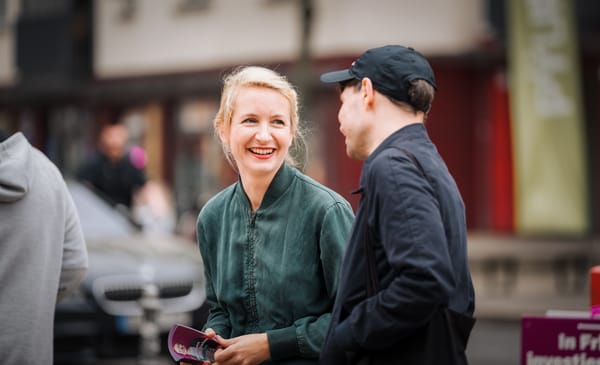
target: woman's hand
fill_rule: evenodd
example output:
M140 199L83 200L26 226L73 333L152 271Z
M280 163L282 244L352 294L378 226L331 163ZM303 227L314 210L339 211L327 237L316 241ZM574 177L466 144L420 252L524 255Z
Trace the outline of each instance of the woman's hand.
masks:
M261 363L270 358L270 352L268 340L266 333L259 334L250 334L237 337L230 339L224 339L219 336L214 337L224 349L218 350L215 354L216 365L256 365Z
M217 341L222 339L221 337L216 335L215 331L211 328L207 328L204 332L207 336L207 337ZM205 365L207 365L216 364L209 361L204 361L200 364ZM179 361L179 365L195 365L190 363L189 363L181 361L180 363ZM220 351L222 351L223 350L219 349L215 352L215 354Z

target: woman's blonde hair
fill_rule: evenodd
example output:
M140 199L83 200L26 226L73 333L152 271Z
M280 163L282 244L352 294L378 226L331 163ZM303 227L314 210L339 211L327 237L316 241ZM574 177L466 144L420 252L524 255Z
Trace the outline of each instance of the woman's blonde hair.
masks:
M268 68L257 66L243 66L237 68L225 76L219 109L213 121L214 129L218 134L226 157L230 164L237 170L237 167L229 148L223 141L222 136L229 134L233 113L233 105L239 89L243 87L262 87L271 89L277 91L289 101L290 109L290 118L291 130L293 137L293 141L286 159L287 163L298 168L302 168L302 165L306 159L305 141L299 123L299 106L298 95L295 89L286 77Z

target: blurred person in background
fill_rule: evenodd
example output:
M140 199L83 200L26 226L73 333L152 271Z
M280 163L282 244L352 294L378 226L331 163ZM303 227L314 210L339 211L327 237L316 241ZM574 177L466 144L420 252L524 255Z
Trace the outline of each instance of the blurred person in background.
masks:
M0 129L0 311L2 318L0 333L0 362L5 365L36 364L44 365L53 363L53 332L55 304L78 287L86 271L88 263L87 251L77 212L64 180L58 169L42 152L31 146L22 133L18 132L10 136Z
M89 184L99 193L113 205L126 207L127 212L131 209L135 194L145 185L146 179L143 162L135 152L139 150L128 150L127 145L129 136L126 126L120 123L111 123L103 125L98 140L98 149L93 156L82 164L77 173L78 179Z
M341 105L338 115L340 130L345 138L347 156L364 162L358 191L361 195L356 221L341 270L340 283L329 331L321 355L321 365L362 364L410 364L427 365L466 364L465 348L474 320L475 295L468 265L465 209L458 187L428 134L424 123L434 98L436 86L433 71L427 60L412 48L394 45L367 50L347 69L321 75L321 81L339 84Z
M293 143L302 143L299 125L297 93L285 77L269 69L251 66L238 69L225 78L220 107L214 121L214 126L229 162L239 175L238 181L221 191L206 203L198 216L197 237L207 280L207 301L211 310L204 330L224 347L215 354L216 363L223 365L241 364L254 365L263 363L278 364L315 365L329 324L338 278L338 270L353 220L351 205L338 194L295 169L291 150Z
M131 211L132 217L141 227L143 232L150 235L168 235L175 232L176 224L176 217L172 193L167 184L162 181L150 179L136 193L134 197Z

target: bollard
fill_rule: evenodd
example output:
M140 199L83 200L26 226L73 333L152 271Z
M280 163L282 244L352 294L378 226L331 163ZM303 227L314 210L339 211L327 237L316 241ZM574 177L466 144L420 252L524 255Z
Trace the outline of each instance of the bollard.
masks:
M160 329L158 323L158 315L160 311L159 290L155 284L149 284L143 287L142 297L140 298L139 303L143 311L143 315L141 321L139 330L140 336L140 364L158 364L160 352Z
M593 266L590 271L590 293L591 315L592 318L600 318L600 266Z

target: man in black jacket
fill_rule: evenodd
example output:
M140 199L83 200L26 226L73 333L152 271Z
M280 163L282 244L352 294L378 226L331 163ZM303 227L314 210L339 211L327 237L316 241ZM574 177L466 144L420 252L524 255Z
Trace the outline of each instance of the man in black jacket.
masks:
M473 321L474 291L468 266L465 209L460 193L453 178L429 137L424 123L434 97L436 86L433 71L425 58L413 49L400 46L386 46L369 50L359 57L349 69L327 73L320 77L323 82L340 84L342 104L338 116L341 132L345 138L348 157L364 161L358 192L361 196L354 227L340 273L340 281L328 335L321 353L321 364L329 365L363 363L388 364L467 364L464 352Z

